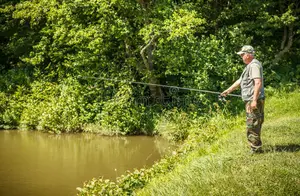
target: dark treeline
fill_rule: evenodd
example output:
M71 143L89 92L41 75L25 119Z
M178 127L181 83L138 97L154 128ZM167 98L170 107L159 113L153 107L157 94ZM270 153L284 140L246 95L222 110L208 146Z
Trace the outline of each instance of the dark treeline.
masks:
M198 116L210 110L215 97L207 94L169 89L158 87L132 84L96 79L100 77L119 80L136 81L217 91L222 91L238 78L243 68L243 63L236 53L245 43L254 46L257 58L264 63L265 86L281 89L286 84L300 84L300 24L299 20L300 10L300 2L296 0L251 0L193 0L188 1L156 0L30 0L1 0L0 25L1 42L0 59L0 128L22 128L55 131L53 132L92 130L102 128L111 133L134 134L154 132L157 118L161 112L176 108ZM166 100L157 104L157 100Z

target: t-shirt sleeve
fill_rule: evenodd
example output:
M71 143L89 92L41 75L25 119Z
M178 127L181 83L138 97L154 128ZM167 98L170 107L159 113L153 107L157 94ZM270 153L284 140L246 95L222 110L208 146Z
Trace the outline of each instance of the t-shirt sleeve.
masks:
M255 63L251 65L250 75L251 79L259 78L263 78L262 77L260 66L260 65Z
M242 76L239 76L241 77L237 80L240 84L242 80Z

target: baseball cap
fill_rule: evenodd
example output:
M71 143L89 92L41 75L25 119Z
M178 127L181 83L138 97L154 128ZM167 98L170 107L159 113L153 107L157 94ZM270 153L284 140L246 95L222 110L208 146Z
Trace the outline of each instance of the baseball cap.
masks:
M241 50L242 51L240 51L236 53L240 55L246 53L254 54L255 52L253 47L249 45L244 45Z

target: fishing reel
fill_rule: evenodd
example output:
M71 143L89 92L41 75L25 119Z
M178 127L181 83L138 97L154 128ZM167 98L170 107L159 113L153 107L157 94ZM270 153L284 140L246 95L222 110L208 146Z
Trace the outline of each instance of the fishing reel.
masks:
M226 102L227 101L225 96L219 95L218 96L218 100L221 102Z

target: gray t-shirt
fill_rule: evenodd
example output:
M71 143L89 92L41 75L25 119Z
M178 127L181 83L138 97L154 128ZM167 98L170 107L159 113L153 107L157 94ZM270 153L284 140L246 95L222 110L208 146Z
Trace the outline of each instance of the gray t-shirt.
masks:
M239 79L241 88L241 93L243 101L249 101L253 100L254 88L254 79L257 78L261 78L262 80L262 85L258 99L264 99L265 96L264 91L263 74L263 70L262 65L258 60L254 59L244 68L244 69Z

